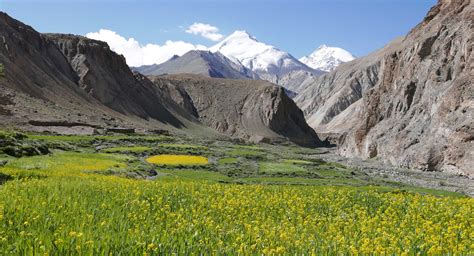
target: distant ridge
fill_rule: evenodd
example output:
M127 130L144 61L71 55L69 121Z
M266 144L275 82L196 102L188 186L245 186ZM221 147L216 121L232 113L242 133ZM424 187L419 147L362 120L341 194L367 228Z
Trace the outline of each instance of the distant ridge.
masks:
M242 65L230 60L219 52L213 53L209 51L196 50L192 50L181 56L174 56L169 60L161 64L158 64L133 68L136 71L148 76L149 75L178 74L184 73L195 74L218 78L246 79L257 78L257 75Z

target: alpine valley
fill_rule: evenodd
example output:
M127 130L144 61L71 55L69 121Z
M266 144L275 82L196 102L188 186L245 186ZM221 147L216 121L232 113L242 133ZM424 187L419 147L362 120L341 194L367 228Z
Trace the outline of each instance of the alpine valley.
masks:
M428 11L427 1L366 1L258 1L153 1L74 1L2 1L0 15L0 255L474 255L474 59L474 0L440 0ZM376 38L390 30L383 24L419 24L410 29L403 27L405 35L364 56L357 56L335 45L320 45L305 39L328 35L327 42L340 42L359 54L355 37L370 49L378 41L346 27L348 22L371 24L375 27L359 26ZM141 44L131 36L144 40L158 34L171 39L162 44ZM309 48L298 57L266 42L289 43L293 51ZM130 37L126 38L111 30L104 29L83 35L71 35L108 25ZM388 18L375 12L396 4L398 12ZM263 34L268 38L258 38L240 28L243 24ZM201 22L185 23L194 19L211 20L224 30ZM345 35L349 42L336 41L333 36ZM348 9L356 20L347 18L342 9ZM321 10L333 18L322 21ZM33 27L11 16L26 18ZM401 21L412 14L417 20ZM177 35L188 41L173 41ZM50 28L57 33L39 32Z

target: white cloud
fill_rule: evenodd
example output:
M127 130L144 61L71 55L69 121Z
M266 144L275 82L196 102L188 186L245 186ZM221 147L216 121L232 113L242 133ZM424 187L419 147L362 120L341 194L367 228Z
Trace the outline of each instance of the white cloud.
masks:
M207 49L204 45L193 45L193 44L181 41L172 41L170 40L166 41L164 45L151 44L141 45L138 41L133 38L129 38L127 39L113 31L105 29L101 29L97 32L86 33L86 37L93 39L107 42L111 49L117 53L124 56L128 65L135 67L144 65L159 64L164 62L171 58L174 54L180 56L191 50L203 50Z
M223 37L223 35L218 33L219 29L216 27L209 24L199 23L195 23L188 27L188 29L184 32L197 35L201 35L203 37L213 41L220 41Z

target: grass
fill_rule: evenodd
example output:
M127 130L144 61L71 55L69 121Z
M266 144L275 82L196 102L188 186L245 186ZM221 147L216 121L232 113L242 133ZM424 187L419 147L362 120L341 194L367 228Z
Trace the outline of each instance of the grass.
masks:
M329 186L337 188L350 188L357 189L361 187L370 186L370 183L358 180L342 179L326 179L307 177L298 177L276 176L268 176L266 177L249 177L236 179L231 182L235 183L252 184L289 185L296 185L317 186L324 187ZM391 191L398 189L384 186L372 186L372 190L383 191ZM408 188L406 191L410 191Z
M260 151L265 150L261 147L256 145L234 145L233 147L237 149L241 149L254 150Z
M131 146L127 147L114 147L108 148L101 150L102 152L107 153L142 153L147 151L151 151L152 149L151 147L143 146Z
M162 154L164 155L159 155L150 157L146 159L147 162L152 164L163 165L205 165L209 164L209 160L206 157L189 155L174 155Z
M252 159L264 159L266 155L264 152L253 150L237 148L233 149L232 149L227 152L227 155L233 157L242 157Z
M288 164L296 164L305 165L309 165L313 164L313 162L305 160L295 159L285 159L281 162Z
M263 162L259 163L259 172L263 174L273 174L277 173L284 174L293 173L297 174L306 173L307 171L306 169L300 166L291 163L287 163L283 162L283 163L266 162Z
M6 174L16 178L40 177L55 176L71 176L82 175L88 171L104 171L111 168L119 169L126 167L125 161L129 157L108 154L65 152L59 152L52 155L26 157L15 159L10 159L6 165L0 168L0 173Z
M168 148L179 149L203 149L203 150L207 149L207 147L199 145L187 144L175 144L167 143L163 143L158 145L160 147Z
M218 163L221 165L236 164L238 161L238 159L234 157L225 157L227 158L222 158L218 160Z
M184 181L207 182L217 182L228 181L232 180L228 176L215 172L203 170L196 170L182 169L176 170L162 169L157 172L161 174L167 174L157 178L160 180L164 180L168 181L172 180L176 181L179 180Z
M346 167L342 164L334 162L323 162L321 165L326 168L337 169L346 169Z
M314 185L318 186L327 185L325 181L317 179L306 178L302 177L249 177L245 178L240 178L232 181L236 183L251 184L262 184L283 185Z
M30 134L26 140L36 141L41 140L47 143L68 143L74 146L68 147L59 146L58 149L79 151L83 153L76 153L69 151L67 153L82 155L85 160L93 156L110 155L116 159L118 155L113 154L134 154L139 155L146 152L153 152L171 155L189 155L207 157L216 159L216 164L205 165L207 169L233 178L229 182L244 178L248 179L257 178L253 181L262 183L275 182L267 178L292 178L284 182L295 184L307 184L352 185L361 186L371 184L399 188L406 187L399 184L388 183L383 180L374 180L358 172L354 172L339 163L327 163L312 157L308 160L309 156L301 152L314 152L314 149L304 149L294 146L262 145L237 145L227 142L209 143L205 141L196 141L192 144L183 143L186 139L160 135L156 136L122 135L89 135L71 136L36 134ZM104 170L87 170L91 173L106 173L116 175L121 175L128 172L137 173L136 177L148 177L154 167L145 161L141 161L136 157L121 155L127 159L118 161L119 165L112 165ZM43 177L46 172L36 168L30 168L26 171L10 167L17 162L15 158L0 155L0 159L8 159L8 165L2 169L17 177ZM187 165L180 160L171 165L163 165L168 169L173 168L182 169L193 166L201 168L202 165ZM50 156L31 158L40 166L45 160L52 157L55 161L60 158L62 153L56 153ZM98 155L93 148L100 143L105 143L109 146ZM17 136L16 132L12 131L6 132L0 131L1 136ZM431 193L430 191L426 192L420 188L420 193ZM174 141L177 143L162 143L165 141ZM70 165L74 163L74 157L72 157ZM54 172L59 171L54 168L50 168ZM205 145L213 145L211 149ZM155 148L157 141L159 146ZM92 158L92 162L97 161ZM134 163L129 163L132 159Z
M97 136L87 135L51 135L31 134L33 135L28 135L28 138L34 140L38 140L54 142L71 142L75 143L84 142L89 142L95 139L96 137Z
M315 168L314 171L316 173L322 177L329 178L342 178L350 176L350 173L344 169L345 170L329 169L328 169L323 166L319 166Z

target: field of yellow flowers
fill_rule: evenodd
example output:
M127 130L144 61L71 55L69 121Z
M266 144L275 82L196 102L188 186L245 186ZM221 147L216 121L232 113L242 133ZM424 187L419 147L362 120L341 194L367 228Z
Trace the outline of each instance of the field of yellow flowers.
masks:
M48 155L12 159L0 169L0 174L10 178L0 186L0 255L139 255L174 254L275 255L280 254L295 255L360 254L395 255L472 255L474 251L474 199L466 197L437 196L364 186L307 186L295 185L227 184L196 179L135 179L112 175L108 170L113 169L119 172L139 160L126 154L112 154L57 151ZM207 173L199 177L224 176L207 170L175 170L168 168L165 173ZM277 168L262 162L268 173ZM233 164L236 159L223 158L226 165ZM187 159L195 164L198 158ZM300 162L307 165L313 162Z
M336 252L390 254L468 254L473 252L474 224L474 200L467 198L436 197L409 193L384 193L373 190L362 191L349 188L298 186L231 185L173 181L161 182L133 180L110 176L92 176L88 177L52 177L44 179L16 180L2 186L0 196L0 251L4 254L8 253L28 255L37 254L120 254L124 255L164 253L245 254L302 254L323 254Z
M147 162L150 163L160 165L205 165L209 163L208 158L202 156L182 155L163 154L161 155L153 156L146 159Z

